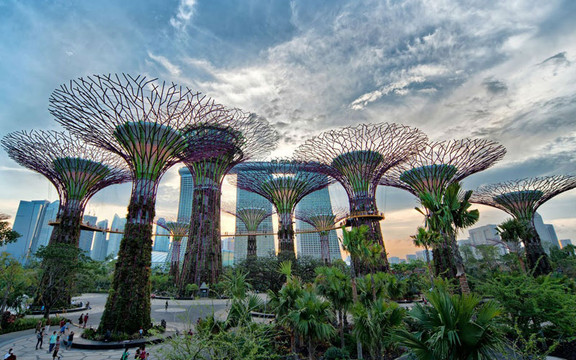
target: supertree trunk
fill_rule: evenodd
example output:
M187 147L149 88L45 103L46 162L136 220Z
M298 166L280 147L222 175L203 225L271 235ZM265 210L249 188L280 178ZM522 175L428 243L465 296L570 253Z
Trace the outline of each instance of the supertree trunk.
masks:
M364 275L370 273L372 267L375 272L381 271L384 272L388 272L390 268L388 263L386 250L381 229L379 220L375 220L367 217L363 218L356 218L351 221L352 228L358 228L364 225L368 227L368 231L366 237L373 243L378 243L382 248L382 261L376 266L371 267L371 266L360 259L356 258L351 258L355 263L357 273L360 275Z
M450 243L452 248L453 258L454 267L456 268L456 277L459 281L460 291L463 294L470 294L470 290L465 270L464 262L461 254L459 248L455 235L451 235L450 239Z
M148 329L151 323L150 314L150 273L152 245L152 229L155 212L156 193L158 182L153 180L143 179L135 179L128 209L127 220L124 232L124 236L121 242L111 290L100 323L99 332L104 332L108 330L125 332L130 334L135 333L141 328Z
M190 230L187 247L184 259L179 292L183 293L185 289L186 284L194 283L200 285L204 282L211 284L216 283L222 271L222 261L220 235L220 205L221 193L219 187L213 186L208 187L195 188L193 193L192 216L190 224Z
M171 261L169 275L173 277L175 283L179 285L180 267L180 259L181 239L176 237L173 239L172 250Z
M279 255L283 257L288 257L295 258L294 241L294 230L291 213L279 213L279 229L278 233L279 249Z
M74 271L71 271L76 267L78 260L78 252L71 251L67 253L65 261L60 256L53 259L49 256L45 257L42 262L43 274L35 298L36 305L44 306L45 313L49 314L50 309L56 307L68 307L71 301L71 294L74 283ZM53 247L56 254L58 249L61 245L68 245L70 249L77 248L81 229L80 229L84 211L84 206L80 201L74 200L70 200L60 209L60 213L58 217L59 222L53 230L48 245L48 252L51 252Z
M535 277L548 274L552 272L552 267L550 263L549 258L542 246L540 238L532 222L529 223L531 227L528 232L526 239L522 239L525 247L526 258L529 271L532 271L533 276Z
M448 236L444 236L440 243L434 246L432 252L433 253L434 271L436 277L442 277L451 279L455 279L458 272L455 261L453 261L455 255L454 253L454 249Z
M257 256L257 236L255 235L248 235L247 240L247 258L256 258Z
M320 238L321 258L325 265L332 263L331 262L329 247L329 232L325 231L321 231L323 232L320 232Z

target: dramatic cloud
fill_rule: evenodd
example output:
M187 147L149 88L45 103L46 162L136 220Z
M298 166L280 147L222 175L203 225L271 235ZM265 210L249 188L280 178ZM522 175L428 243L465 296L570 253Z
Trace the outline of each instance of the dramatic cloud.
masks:
M488 138L501 142L509 149L506 158L492 169L471 177L464 182L467 187L521 177L575 172L576 73L576 2L568 0L495 2L491 1L424 0L387 1L371 0L335 0L330 2L245 0L240 2L183 0L124 2L24 2L9 0L0 3L0 32L5 35L1 44L0 120L4 132L34 128L57 128L46 110L50 91L72 78L98 73L123 72L146 75L180 83L203 92L224 103L258 113L275 124L282 136L281 145L273 156L287 156L306 138L325 130L367 122L398 122L423 129L433 140L472 136ZM38 175L10 170L18 166L4 156L0 158L0 176L6 180L0 192L0 210L14 215L18 199L44 198L48 185L39 185ZM408 215L416 202L409 194L386 190L378 191L378 205L391 213L382 225L387 238L406 241L417 224L415 215ZM162 212L173 212L178 200L179 179L176 170L171 170L160 186L158 206ZM543 210L544 219L563 226L562 236L576 238L573 218L559 211L569 200L563 196L552 200L556 206ZM111 209L113 203L125 210L125 198L103 193L101 208ZM481 225L505 218L497 210L483 209ZM341 194L336 203L346 204Z

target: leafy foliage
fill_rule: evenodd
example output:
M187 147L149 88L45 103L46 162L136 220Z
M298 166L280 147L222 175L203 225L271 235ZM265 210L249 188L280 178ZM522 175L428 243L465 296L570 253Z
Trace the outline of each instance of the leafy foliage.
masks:
M0 213L0 246L4 246L6 244L16 241L21 235L17 232L12 230L9 226L8 222L4 220L10 219L9 218L9 216L5 214Z

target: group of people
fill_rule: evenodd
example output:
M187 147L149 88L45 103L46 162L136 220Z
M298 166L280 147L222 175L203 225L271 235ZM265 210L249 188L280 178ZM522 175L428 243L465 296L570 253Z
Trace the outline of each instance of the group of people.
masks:
M55 331L50 335L48 353L52 352L53 360L60 358L59 352L60 350L61 344L66 347L68 351L71 347L73 342L74 336L74 331L69 331L69 326L70 320L62 319L59 324L59 331ZM37 350L42 348L44 336L48 334L50 330L50 322L47 323L46 327L43 327L41 321L39 321L36 327L36 335L37 341L35 349Z
M139 360L147 360L149 359L150 353L145 350L145 346L143 345L135 351L134 359ZM120 359L121 360L128 360L130 356L130 353L128 347L126 347Z
M88 322L89 316L89 315L87 312L86 314L82 313L79 318L78 320L79 326L80 327L86 328Z

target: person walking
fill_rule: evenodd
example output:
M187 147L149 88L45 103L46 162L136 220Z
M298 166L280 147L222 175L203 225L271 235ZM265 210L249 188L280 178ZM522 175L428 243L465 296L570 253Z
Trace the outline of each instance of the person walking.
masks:
M42 322L40 319L37 324L35 329L35 333L38 333L42 328Z
M84 316L84 322L83 327L86 328L89 317L89 315L87 312Z
M36 335L37 337L36 350L38 350L38 348L42 349L44 333L44 328L41 328L40 331L38 331Z
M60 355L59 357L58 353L60 349L60 336L58 336L56 340L55 347L54 345L54 350L52 356L53 356L53 360L60 359Z
M54 331L52 335L50 337L49 344L49 348L48 353L52 352L52 350L53 350L57 340L59 338L57 335L56 331Z
M79 318L78 320L79 322L79 327L82 327L83 324L84 314L82 313Z
M120 360L128 360L130 354L128 350L128 347L126 346L122 355L121 356Z
M74 331L71 331L69 335L68 336L66 344L66 349L69 350L70 350L71 347L73 342L74 335Z
M166 300L165 305L165 311L167 311L169 306L168 300Z
M16 360L16 356L13 352L13 350L14 349L10 348L7 353L8 354L5 354L3 359L6 360Z

